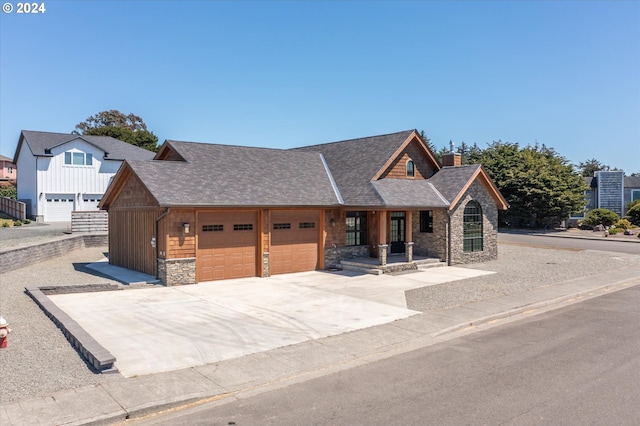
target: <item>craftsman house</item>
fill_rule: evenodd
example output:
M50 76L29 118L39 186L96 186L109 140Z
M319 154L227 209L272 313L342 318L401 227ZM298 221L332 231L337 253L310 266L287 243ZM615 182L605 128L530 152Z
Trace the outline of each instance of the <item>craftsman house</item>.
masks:
M460 155L451 153L444 157L444 167L439 164L414 129L397 133L285 150L172 141L165 141L153 161L126 161L105 193L100 206L109 212L109 260L112 264L156 275L167 285L187 284L220 279L260 276L338 267L346 259L373 258L383 271L389 262L400 260L410 268L417 256L429 256L455 265L497 258L497 210L507 208L506 202L480 165L460 166Z
M107 136L94 136L22 130L13 161L17 166L17 198L27 204L27 216L43 222L71 222L71 211L95 211L110 181L115 175L124 160L152 160L155 153Z

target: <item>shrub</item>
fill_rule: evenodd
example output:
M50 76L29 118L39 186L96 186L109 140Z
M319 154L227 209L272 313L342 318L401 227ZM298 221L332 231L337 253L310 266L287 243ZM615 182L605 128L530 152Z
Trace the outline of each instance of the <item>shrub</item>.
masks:
M618 215L614 212L610 210L604 209L595 209L588 212L583 222L586 225L593 226L602 225L607 226L611 226L615 223L620 219Z
M9 222L5 221L3 221L1 226L4 227L9 227L11 226Z
M31 222L31 220L30 219L27 219L23 220L23 223L26 224L30 224Z
M630 222L635 225L640 226L640 203L638 203L628 210L627 214L628 215L624 217Z
M609 234L611 235L615 235L620 232L620 230L616 228L610 228L608 231Z
M620 219L615 225L616 228L624 230L629 229L631 228L632 224L626 219Z
M20 226L22 225L22 221L21 220L17 220L15 221L14 222L14 226Z

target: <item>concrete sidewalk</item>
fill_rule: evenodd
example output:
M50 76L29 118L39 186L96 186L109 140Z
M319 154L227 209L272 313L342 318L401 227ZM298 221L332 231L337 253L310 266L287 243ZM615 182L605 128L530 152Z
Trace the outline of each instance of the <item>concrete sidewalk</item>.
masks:
M634 266L535 289L443 310L414 315L394 322L236 358L202 366L156 374L135 377L94 386L59 392L49 396L29 399L2 405L0 413L0 425L67 424L102 424L120 422L169 408L204 400L224 399L230 397L238 398L372 362L438 343L453 337L453 333L470 327L493 322L516 315L541 312L613 291L640 284L640 271Z

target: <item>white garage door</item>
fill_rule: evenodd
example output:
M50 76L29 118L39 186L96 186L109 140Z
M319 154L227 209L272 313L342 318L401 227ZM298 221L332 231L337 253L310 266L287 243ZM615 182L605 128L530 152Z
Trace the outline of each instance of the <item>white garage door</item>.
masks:
M99 210L98 208L98 204L102 198L102 194L84 194L83 196L82 211L95 211Z
M45 222L50 222L71 221L71 213L74 209L74 198L73 194L47 194L46 199L46 205L44 219Z

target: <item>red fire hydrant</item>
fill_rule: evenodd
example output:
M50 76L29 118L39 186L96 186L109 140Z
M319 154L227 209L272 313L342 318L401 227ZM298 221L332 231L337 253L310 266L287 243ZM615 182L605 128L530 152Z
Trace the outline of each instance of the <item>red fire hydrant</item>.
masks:
M7 346L7 337L11 330L8 326L9 326L8 322L2 317L0 317L0 348L6 348Z

